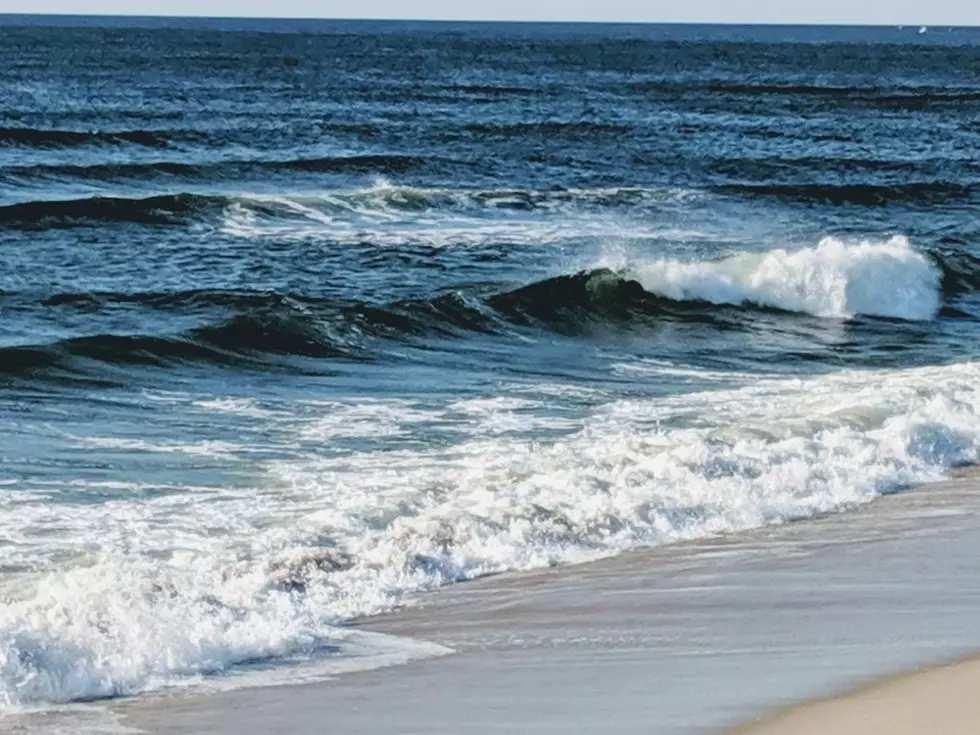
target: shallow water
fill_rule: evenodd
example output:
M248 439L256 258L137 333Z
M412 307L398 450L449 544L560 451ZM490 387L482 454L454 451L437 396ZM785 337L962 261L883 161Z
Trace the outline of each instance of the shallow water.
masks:
M503 570L589 560L631 549L844 510L978 459L980 450L978 186L980 31L960 29L734 29L686 27L244 22L74 21L75 28L6 19L0 62L0 416L0 700L7 709L128 694L176 684L223 685L435 653L357 639L342 621L391 608L420 590Z

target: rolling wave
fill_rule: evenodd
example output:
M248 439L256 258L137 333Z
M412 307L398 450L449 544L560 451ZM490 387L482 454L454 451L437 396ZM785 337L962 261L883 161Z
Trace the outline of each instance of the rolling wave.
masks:
M718 307L704 301L673 301L649 292L630 276L603 268L545 279L519 288L484 295L454 291L428 298L403 300L385 304L360 303L282 293L196 290L172 293L66 293L50 295L37 302L42 309L77 309L89 314L119 306L182 314L204 314L209 323L177 334L102 334L68 338L48 344L0 348L0 376L44 378L49 371L89 374L92 360L107 364L169 366L190 362L251 366L266 364L282 367L276 357L360 360L371 359L372 340L402 341L428 337L461 337L468 334L501 335L518 326L577 335L616 325L626 327L644 320L671 320L710 323L723 318Z
M365 173L380 175L403 174L431 163L435 159L401 155L352 155L345 156L303 157L281 160L232 160L217 162L149 161L145 162L78 164L40 164L32 166L8 166L0 168L0 176L15 179L20 182L33 179L68 178L97 181L110 181L122 178L138 180L151 179L161 175L210 180L253 175L257 172Z
M620 124L585 121L541 121L503 124L491 123L475 123L464 126L464 130L471 133L507 138L517 138L533 135L568 137L577 138L598 135L608 135L621 136L629 134L633 128L629 126Z
M386 216L393 212L443 211L456 213L460 211L491 212L503 210L556 211L572 208L588 211L624 207L658 207L669 201L696 196L696 193L674 189L614 188L538 190L532 189L497 189L491 190L423 188L382 184L364 189L330 192L310 196L208 195L186 192L144 197L90 197L60 200L38 200L0 206L0 227L19 229L57 229L115 222L155 225L184 224L193 217L220 213L233 206L243 206L262 216L292 219L321 214ZM376 167L378 162L369 157L302 160L260 164L290 167ZM196 170L183 164L151 163L97 169L96 176L116 169L121 175L127 172L186 173ZM409 165L411 159L386 159L392 166Z
M0 373L10 376L45 378L47 371L87 373L86 360L119 365L140 364L163 366L187 362L260 365L275 357L370 360L375 339L401 341L434 336L503 335L517 327L547 330L572 336L667 322L702 323L724 329L753 329L761 312L843 320L861 316L916 322L935 319L946 300L980 289L980 263L962 256L931 256L915 251L905 237L885 241L847 243L829 237L811 248L738 254L714 261L655 260L616 271L600 268L552 277L510 290L494 290L488 286L452 291L425 298L375 304L268 291L197 290L156 293L60 293L41 298L33 308L97 310L118 305L204 317L207 323L178 334L102 334L67 338L54 343L0 348ZM26 308L23 295L7 294L0 298L19 300L20 309Z
M932 106L959 105L980 102L980 90L971 87L945 88L925 85L894 87L775 83L749 83L705 80L701 81L651 80L630 83L630 91L648 94L660 93L675 96L689 96L709 94L748 98L754 97L796 99L812 104L837 105L847 103L895 109L906 109L917 110Z
M15 229L58 229L116 222L155 225L180 225L209 214L214 221L232 207L242 207L261 217L320 220L320 216L358 216L387 218L392 213L430 211L450 214L469 213L480 216L505 211L588 214L621 211L630 215L657 211L711 196L709 192L671 187L648 188L638 187L527 189L463 189L399 186L383 183L363 189L328 191L312 195L215 195L184 192L141 197L101 196L59 200L34 200L0 206L0 227ZM971 202L976 196L974 185L930 181L900 185L822 185L722 184L711 187L710 192L727 196L775 198L812 205L822 204L866 206L919 205L956 201ZM426 164L421 158L366 156L243 163L239 165L314 171L341 170L382 173ZM197 165L168 162L47 167L41 175L60 175L94 179L164 175L195 177L203 173ZM230 176L235 164L229 162L227 172Z
M118 303L168 311L186 312L217 311L207 324L176 334L99 334L65 338L48 344L0 347L0 377L48 380L96 374L90 361L111 365L139 365L165 367L194 362L243 367L274 366L278 370L285 366L279 358L293 357L323 359L369 360L368 341L374 338L402 340L417 336L458 334L465 331L488 333L499 331L499 319L459 294L447 294L428 299L403 301L385 305L356 303L340 304L331 300L263 292L191 291L178 293L142 294L92 293L56 294L40 301L43 308L79 308L89 312Z
M942 275L942 288L944 296L948 299L952 299L964 294L980 291L980 259L965 252L944 252L935 256Z
M838 319L876 317L909 321L929 321L938 315L944 298L980 288L980 265L961 256L944 260L915 251L906 237L897 236L887 241L850 243L828 237L814 247L791 250L779 249L757 253L739 253L719 260L689 261L662 259L636 264L618 272L602 269L549 279L489 299L489 304L515 321L583 326L587 322L631 320L639 316L703 322L716 321L721 315L717 307L760 309Z
M19 229L53 229L111 222L119 222L152 225L184 224L191 215L210 208L223 206L227 200L223 197L209 196L183 193L142 198L110 197L96 197L76 199L24 202L0 207L0 226Z
M878 207L896 204L912 204L919 205L938 204L954 200L973 200L976 190L975 185L940 181L923 181L896 185L852 184L725 184L713 187L714 191L731 195L780 199L807 204L852 205L871 207Z
M286 310L246 312L175 336L137 334L100 334L68 338L47 345L0 347L0 374L9 378L60 379L67 375L91 376L92 372L86 361L115 365L171 366L191 362L245 366L258 363L270 356L296 356L316 358L357 358L355 350L345 348L341 342L333 340L315 319L305 319Z
M83 131L21 127L0 127L0 146L19 146L45 148L114 144L131 144L146 147L160 148L169 146L173 140L195 138L199 136L191 131L177 131L161 130Z

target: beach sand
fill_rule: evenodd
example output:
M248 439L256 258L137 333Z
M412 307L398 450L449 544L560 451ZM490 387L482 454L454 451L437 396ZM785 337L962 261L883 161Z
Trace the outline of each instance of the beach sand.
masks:
M871 733L887 733L891 735L974 735L980 728L980 659L973 659L889 679L861 688L847 695L797 706L754 724L735 729L734 735L860 735Z
M846 694L791 707L774 715L733 730L735 735L822 735L829 732L838 735L863 735L867 733L888 733L892 735L972 735L980 730L980 657L973 657L966 660L883 679ZM968 478L973 472L960 472L959 476Z
M965 658L980 650L980 483L969 473L954 480L892 496L851 512L713 540L634 552L595 563L486 578L423 595L416 606L358 622L354 628L403 640L432 641L452 648L455 653L299 685L249 688L204 695L177 691L92 705L87 720L83 707L55 715L35 716L5 723L19 733L79 732L79 723L96 720L155 735L364 734L617 733L851 733L954 733L978 731L980 664L974 660L912 676L888 677Z

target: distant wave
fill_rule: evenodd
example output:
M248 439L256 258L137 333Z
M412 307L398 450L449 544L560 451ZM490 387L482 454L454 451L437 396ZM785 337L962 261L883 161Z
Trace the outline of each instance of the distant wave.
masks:
M109 181L121 178L140 180L162 175L211 180L240 176L259 171L285 171L369 173L379 175L403 174L431 163L436 159L400 155L350 155L352 156L303 157L280 160L232 160L216 162L151 161L145 162L82 164L40 164L32 166L8 166L0 168L0 177L15 178L21 181L40 178L73 178L100 181Z
M189 215L210 207L221 206L226 202L225 198L188 194L175 194L143 198L99 197L66 200L34 201L8 205L0 207L0 226L28 229L40 229L79 226L88 223L125 222L152 225L176 224L184 222Z
M42 164L31 166L7 166L0 168L0 176L21 179L61 177L103 181L121 178L143 179L158 175L181 176L192 176L202 173L201 168L193 164L175 161L153 161L134 163L65 164Z
M146 130L103 131L99 130L85 131L23 127L0 127L0 146L9 146L14 145L43 148L80 146L98 144L129 144L156 148L168 146L173 140L199 137L195 133L188 131Z
M588 121L542 121L540 122L503 123L475 123L464 126L464 130L473 133L503 137L521 137L529 135L539 135L580 137L600 134L623 135L628 134L632 128L626 125Z
M856 86L768 84L707 83L707 90L714 92L749 95L788 95L842 98L856 98L884 105L912 104L918 106L935 102L973 102L980 101L980 89L951 89L932 87L906 87L900 88Z
M895 108L918 109L931 105L958 104L980 101L980 90L973 88L947 88L924 85L899 87L873 86L857 86L775 83L748 83L705 80L700 81L652 80L635 82L628 85L631 91L643 93L664 93L674 95L686 95L710 93L722 95L803 98L807 98L832 102L848 102Z
M893 175L909 178L921 177L935 161L921 161L893 160L885 158L833 156L811 156L797 158L781 157L756 158L750 157L730 157L709 159L704 167L711 173L731 177L737 181L748 179L761 183L776 180L789 174L798 176L803 172L825 176L843 177ZM956 162L945 162L947 169L956 166ZM865 182L863 186L875 186L880 184ZM837 187L842 184L830 184Z
M422 157L401 155L353 155L349 156L302 158L283 161L264 162L258 165L271 168L280 168L290 170L367 172L380 174L391 173L403 173L424 166L430 160Z
M447 91L468 94L484 96L499 96L503 97L510 96L535 96L541 94L541 90L531 87L508 85L470 84L459 84L446 87Z
M860 184L846 185L818 184L728 184L716 186L713 190L720 193L756 197L769 197L810 204L853 205L864 206L884 206L892 204L935 204L953 200L971 200L975 195L976 187L972 185L940 181L923 181L905 184L887 185Z
M38 200L0 206L0 227L23 229L52 229L118 222L156 225L185 223L192 217L223 211L233 205L242 205L263 216L296 218L299 213L338 213L348 217L351 212L383 216L395 211L444 210L552 210L570 207L601 210L622 207L655 206L692 194L670 189L613 188L603 189L507 190L448 189L403 187L383 185L363 189L294 197L201 195L187 192L145 197L97 197L61 200ZM354 157L350 158L300 160L260 164L290 168L344 167L381 172L381 164L395 167L411 165L415 159ZM177 173L189 171L180 164L149 164L151 171ZM143 164L125 164L118 172L138 172ZM111 174L114 167L98 169L97 174Z
M275 219L313 219L322 222L322 216L388 217L391 213L428 210L450 214L468 211L477 215L502 210L587 213L661 211L662 207L713 195L778 198L801 203L864 206L917 205L974 200L978 189L971 185L935 181L892 186L864 185L817 185L724 184L713 187L711 193L665 187L658 188L618 187L582 189L480 189L422 188L383 184L363 189L286 196L242 195L207 195L188 192L142 197L103 196L61 200L36 200L0 206L0 228L27 229L55 229L116 222L155 225L182 225L195 218L209 218L215 222L233 207L243 207L256 216ZM423 164L418 159L393 157L350 157L247 164L272 168L320 170L349 170L378 173ZM101 165L97 168L60 166L49 169L67 175L100 177L165 175L194 176L198 173L192 165L161 162L144 164Z

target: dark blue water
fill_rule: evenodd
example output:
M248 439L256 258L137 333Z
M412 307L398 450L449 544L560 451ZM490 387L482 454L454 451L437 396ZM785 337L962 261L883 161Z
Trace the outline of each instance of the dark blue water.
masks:
M0 694L10 706L135 693L194 675L223 680L249 674L383 655L347 632L342 621L390 608L415 591L500 570L566 562L841 509L976 460L980 447L980 224L980 31L973 29L626 26L48 18L8 16L0 21L0 585Z

